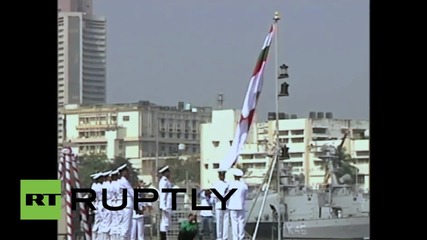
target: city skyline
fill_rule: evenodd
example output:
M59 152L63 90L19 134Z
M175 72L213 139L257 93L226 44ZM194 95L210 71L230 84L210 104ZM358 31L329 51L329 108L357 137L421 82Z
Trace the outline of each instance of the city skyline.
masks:
M108 22L107 61L107 103L134 102L141 100L148 100L163 105L172 105L180 100L197 105L206 105L215 106L217 93L224 93L224 108L241 108L247 85L262 44L262 40L272 22L274 11L278 10L281 15L279 39L279 63L286 63L289 67L290 97L281 101L281 112L296 113L300 117L307 117L310 111L333 112L336 118L369 119L369 1L309 0L280 2L247 0L243 6L243 1L223 2L180 1L180 3L151 1L130 1L94 0L94 14L105 16ZM274 42L265 73L265 83L258 107L258 120L266 120L267 112L274 111Z

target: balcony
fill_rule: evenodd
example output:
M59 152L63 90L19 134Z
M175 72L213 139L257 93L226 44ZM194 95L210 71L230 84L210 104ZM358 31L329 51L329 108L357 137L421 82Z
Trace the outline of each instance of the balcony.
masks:
M113 124L81 124L76 127L76 129L80 131L83 130L104 129L102 130L114 130L118 127L117 124L117 123Z
M87 137L83 138L73 138L67 139L73 143L100 143L107 142L107 139L104 137Z
M142 137L134 136L126 136L128 137L124 137L123 139L125 142L140 141L142 140Z

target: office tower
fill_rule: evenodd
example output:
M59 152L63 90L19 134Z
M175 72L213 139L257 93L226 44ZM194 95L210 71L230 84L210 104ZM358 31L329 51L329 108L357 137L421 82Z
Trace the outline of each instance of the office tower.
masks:
M106 18L94 15L92 9L92 0L58 0L58 105L59 109L66 104L102 104L106 102ZM58 140L61 145L63 138L63 128L64 120L60 111L58 122L59 127Z

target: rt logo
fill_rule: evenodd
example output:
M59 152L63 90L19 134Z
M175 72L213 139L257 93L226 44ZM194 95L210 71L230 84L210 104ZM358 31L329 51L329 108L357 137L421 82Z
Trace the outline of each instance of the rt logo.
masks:
M59 220L61 216L61 180L21 180L20 189L20 206L21 211L20 218L22 220Z

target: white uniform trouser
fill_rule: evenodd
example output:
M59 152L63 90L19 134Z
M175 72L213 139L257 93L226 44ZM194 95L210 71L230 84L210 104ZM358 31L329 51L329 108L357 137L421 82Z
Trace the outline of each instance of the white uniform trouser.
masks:
M132 222L133 208L126 207L126 208L122 210L122 215L121 220L119 226L119 232L120 240L129 240Z
M162 210L161 220L160 225L160 232L167 232L169 229L170 224L171 220L172 211L169 209L165 210Z
M244 231L245 221L245 210L228 210L230 211L231 221L232 228L233 240L243 240L245 235L245 229Z
M110 233L109 235L110 230L112 213L110 210L104 209L103 208L102 219L102 220L99 226L99 232L101 239L99 240L110 240ZM111 201L107 204L111 205Z
M219 240L224 240L228 239L229 225L229 211L227 210L216 209L215 215L216 219L216 239Z
M113 211L111 212L111 216L112 220L111 221L110 236L110 240L119 240L120 226L121 219L122 215L122 210L118 210L120 211ZM115 206L117 206L121 205L121 201L117 201Z
M103 217L102 215L103 209L102 203L101 201L97 201L95 204L95 206L97 209L95 213L94 223L92 227L92 239L95 240L101 240L100 235L100 225L102 221Z
M137 218L133 218L132 220L131 235L130 240L144 240L144 227L145 229L144 222L144 215L143 217L142 215Z
M92 240L96 240L100 239L98 237L99 223L100 223L102 218L101 218L100 214L101 214L99 210L95 212L94 221L92 228Z

